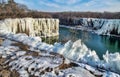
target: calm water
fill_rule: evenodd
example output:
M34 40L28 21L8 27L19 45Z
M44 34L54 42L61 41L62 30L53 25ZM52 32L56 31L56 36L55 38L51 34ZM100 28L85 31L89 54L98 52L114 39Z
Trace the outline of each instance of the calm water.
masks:
M63 44L69 40L75 41L79 39L80 39L86 44L89 49L94 50L95 50L100 58L102 58L102 55L106 53L107 50L112 53L116 52L120 52L120 39L118 38L106 36L100 36L96 34L90 33L92 32L88 32L77 30L73 30L65 28L60 28L59 34L60 33L59 37L45 38L44 41L48 43L60 42L64 43Z

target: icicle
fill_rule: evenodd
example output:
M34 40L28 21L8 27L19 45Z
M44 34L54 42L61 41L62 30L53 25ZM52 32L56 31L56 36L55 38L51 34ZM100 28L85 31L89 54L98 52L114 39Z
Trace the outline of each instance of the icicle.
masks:
M1 28L2 29L10 33L11 33L11 32L15 34L16 33L25 33L30 36L47 36L45 37L50 36L58 36L59 32L59 20L57 19L53 19L45 18L47 19L43 18L18 18L20 19L17 18L15 19L6 19L1 21L2 24L0 24Z

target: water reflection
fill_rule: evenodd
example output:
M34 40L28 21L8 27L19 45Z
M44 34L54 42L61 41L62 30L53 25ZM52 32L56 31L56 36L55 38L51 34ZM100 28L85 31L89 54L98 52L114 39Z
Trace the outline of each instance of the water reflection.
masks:
M58 38L59 40L59 36L54 36L56 37L42 37L42 41L43 41L49 44L54 44L55 42L59 42Z
M78 31L71 29L67 29L67 32L65 28L60 28L59 34L60 33L59 37L59 41L64 44L65 43L70 40L75 41L79 39L79 37L77 37L79 33Z
M80 35L81 33L81 39L83 42L87 42L91 39L93 38L90 36L89 37L89 32L83 31L81 31Z
M103 38L102 36L102 41L108 50L113 53L114 52L120 52L120 42L119 38L111 37L104 36Z

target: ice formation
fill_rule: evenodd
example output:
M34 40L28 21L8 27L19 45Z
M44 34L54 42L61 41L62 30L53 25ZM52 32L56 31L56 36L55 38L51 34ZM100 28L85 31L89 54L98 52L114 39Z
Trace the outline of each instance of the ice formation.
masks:
M86 47L87 46L80 41L82 40L78 40L75 42L68 41L62 48L57 50L58 52L59 53L70 59L74 61L81 62L87 64L88 64L99 69L108 70L113 71L119 74L120 74L120 65L119 67L120 63L120 53L116 53L112 54L110 52L110 55L107 51L105 55L103 55L103 60L100 60L98 56L95 51L92 51Z
M72 23L73 21L73 24L77 24L83 27L82 28L82 29L85 28L85 31L87 27L87 30L93 28L91 29L95 31L95 33L102 35L108 35L112 34L115 35L119 35L120 33L120 19L104 19L90 18L75 18L77 19L73 19Z
M57 19L43 18L18 18L14 19L9 19L1 20L0 23L0 30L8 31L9 33L12 32L15 34L18 33L26 33L27 35L34 36L55 36L59 35L59 20Z
M61 60L59 56L54 57L57 59L50 60L54 58L52 58L50 59L45 57L45 56L49 55L50 56L49 52L56 52L63 55L66 59L67 58L72 61L79 65L79 66L88 70L94 73L98 73L103 75L103 77L112 77L110 76L120 77L119 75L120 73L120 66L119 68L120 60L120 53L109 54L107 51L105 55L103 55L103 60L100 60L95 51L91 51L91 50L87 48L85 44L80 41L82 40L77 40L76 42L68 41L65 45L59 44L61 43L56 43L53 45L48 44L43 42L41 42L41 40L37 38L28 36L25 34L10 34L2 33L0 36L1 37L14 41L19 42L21 42L26 45L30 46L30 50L31 50L35 51L35 49L41 50L46 54L44 54L39 51L37 51L40 54L45 58L40 57L34 58L30 56L21 56L26 54L26 52L24 51L20 51L19 48L13 46L9 46L11 42L10 42L7 40L5 40L9 42L9 45L3 44L1 44L5 46L0 46L0 54L2 54L2 57L5 58L11 56L11 59L16 59L18 57L20 58L16 60L11 62L10 66L12 66L12 69L18 69L19 73L24 76L23 77L27 75L28 77L28 73L22 69L21 66L25 68L27 65L25 66L17 62L21 62L21 60L26 62L25 59L30 57L33 60L28 61L26 64L28 63L28 66L31 61L36 61L34 62L38 64L40 63L44 63L42 64L46 66L52 67L50 63L53 63L54 63L54 60L55 60L55 64L58 64L57 67L60 63L61 65L62 58ZM74 68L72 69L66 69L67 71L63 70L63 72L61 72L59 71L61 77L65 75L65 74L68 75L72 73L74 74L71 76L77 75L77 70L76 72L74 71L73 73ZM47 73L43 75L46 76L56 76L55 74ZM31 71L30 74L38 75L38 72ZM31 67L34 66L32 67L36 66L35 69L37 69L38 65L34 64L32 65L31 63ZM102 72L97 72L95 71L100 71L98 70L102 70ZM67 72L69 71L70 72L66 74L65 72ZM15 64L14 66L14 63L18 63L17 65ZM44 61L46 60L47 60L47 63L45 62ZM69 63L69 61L68 61L65 63ZM2 43L7 43L5 42L4 42ZM44 52L47 51L47 53ZM40 59L39 60L39 61L36 60ZM54 64L53 64L53 68L54 66ZM40 62L38 63L36 62ZM21 68L21 70L19 69ZM84 64L81 64L82 63ZM56 65L55 66L56 68ZM17 67L18 66L20 67ZM109 72L110 71L112 72Z
M120 34L120 20L118 19L99 19L93 18L89 18L87 19L83 19L83 25L92 27L95 31L97 34L106 35L111 35L109 34L118 35ZM84 23L85 23L85 24L84 25Z
M81 77L87 76L88 77L89 76L89 77L96 77L90 73L91 73L83 68L79 67L77 68L77 67L72 67L72 68L66 69L64 70L64 69L63 70L62 69L60 71L59 66L61 66L61 64L66 63L66 64L69 64L70 62L69 60L66 59L66 60L64 60L64 57L58 54L51 54L49 52L41 51L40 50L33 49L33 51L32 51L34 53L34 52L37 52L38 53L38 56L32 56L31 53L30 54L28 54L29 53L29 51L21 51L19 47L16 46L12 46L10 44L12 44L12 43L16 43L16 41L18 42L22 42L22 43L25 42L24 44L28 44L29 45L29 43L26 42L35 42L36 44L37 45L36 40L38 43L42 44L42 42L39 41L39 39L37 40L38 39L34 40L35 37L29 37L26 35L25 34L17 34L17 35L14 35L14 34L7 34L6 36L5 34L2 34L2 37L6 38L4 41L6 41L1 44L5 46L0 46L0 55L2 55L2 58L6 58L8 60L5 62L5 64L9 64L11 70L16 70L20 74L20 77L30 77L30 76L37 76L37 77L41 77L42 76L42 77L69 77L69 76L78 76L79 77L80 76ZM28 39L29 41L25 42L26 39ZM19 38L20 37L21 39L18 39L16 40L16 38ZM47 46L44 44L44 48ZM31 46L30 50L32 50L32 46ZM31 39L32 38L32 40L29 40L29 38ZM10 42L9 44L7 42ZM10 39L9 41L8 39ZM12 42L11 40L13 40ZM49 47L51 46L49 45ZM37 46L35 46L36 48ZM46 49L43 49L46 50ZM81 72L81 73L78 73ZM7 37L9 37L7 38ZM23 37L25 37L23 38ZM44 54L44 53L46 53ZM78 72L79 71L79 72Z
M105 55L103 55L103 56L105 63L104 64L105 66L104 67L108 69L116 72L120 74L120 53L116 53L112 54L110 52L110 55L107 51Z
M104 35L110 35L111 34L116 35L120 35L120 20L119 19L117 20L118 19L114 20L116 19L112 20L113 19L104 21L104 23L102 27L96 31L96 33Z

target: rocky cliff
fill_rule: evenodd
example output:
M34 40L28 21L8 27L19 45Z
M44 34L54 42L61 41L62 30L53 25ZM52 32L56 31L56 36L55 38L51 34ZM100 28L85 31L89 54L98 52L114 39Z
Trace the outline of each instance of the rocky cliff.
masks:
M25 33L30 36L47 36L47 37L51 36L55 36L59 35L59 20L57 19L40 18L17 18L15 19L9 19L1 20L0 23L0 29L3 31L11 32L15 34L18 33Z
M62 24L65 24L73 26L78 26L87 27L89 29L90 27L93 31L94 29L96 33L104 35L110 35L111 34L116 35L120 35L120 19L104 19L90 18L74 18L76 19L72 19L65 21L67 22Z

